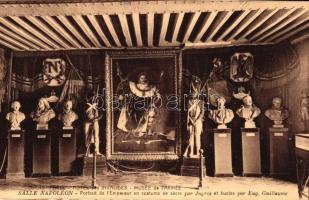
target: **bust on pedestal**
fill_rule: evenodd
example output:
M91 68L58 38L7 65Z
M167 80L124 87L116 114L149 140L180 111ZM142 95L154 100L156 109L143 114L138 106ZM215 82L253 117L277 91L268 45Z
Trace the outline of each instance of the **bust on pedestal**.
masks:
M278 97L274 97L276 98L273 98L272 103L273 104L271 108L265 111L265 116L269 119L273 121L273 127L276 128L283 128L284 126L282 123L283 121L289 117L289 113L287 109L283 108L281 104L282 104L282 99Z
M25 114L19 111L20 107L21 107L20 102L16 101L13 101L11 105L12 112L10 112L6 115L6 119L10 122L11 126L10 125L10 130L21 130L20 125L21 122L25 120Z
M55 113L50 106L48 100L45 98L40 98L36 110L31 113L31 117L33 121L37 122L36 130L32 136L32 142L33 147L32 158L33 163L32 166L32 174L42 174L51 175L51 133L48 126L49 121L55 117Z
M21 106L19 102L18 101L14 101L11 105L12 112L10 112L6 115L6 119L11 123L10 129L8 132L8 152L7 173L6 177L7 179L14 178L25 178L24 167L24 131L20 129L20 124L23 120L24 122L25 117L24 113L20 112L19 110Z
M58 136L59 142L58 141L59 148L58 156L59 162L58 173L60 174L71 173L73 172L73 165L76 159L76 132L72 124L78 119L78 115L72 110L73 104L74 103L70 100L66 100L63 107L63 112L58 115L58 119L63 122L63 127L61 132L60 130Z
M30 115L33 120L33 121L37 122L36 130L48 130L48 122L56 116L54 111L53 110L50 106L48 100L45 98L40 98L38 102L38 105L35 111L33 111Z
M218 124L217 128L220 129L225 129L227 128L226 124L231 122L234 117L234 114L232 110L225 107L225 103L226 101L224 97L219 97L217 100L217 109L215 110L210 110L209 114L209 118L213 121Z
M282 107L282 99L278 97L274 97L272 101L272 107L265 111L265 116L269 119L273 121L273 127L269 128L269 138L268 136L269 144L269 148L270 170L270 176L287 176L289 173L289 168L288 164L289 156L289 143L288 128L284 128L283 121L288 118L289 114L288 110Z
M238 116L245 119L244 128L241 128L242 140L242 149L243 171L243 176L261 176L261 166L260 143L260 134L259 130L256 126L254 120L261 113L260 109L253 104L251 96L248 95L243 98L243 105L236 112Z
M236 111L237 115L245 120L244 128L256 128L256 126L254 120L254 119L260 115L261 111L259 108L254 105L252 101L252 97L248 95L243 98L243 105Z
M67 100L64 104L63 112L58 115L58 119L63 122L63 129L73 129L73 128L72 124L78 119L78 115L72 110L73 104L74 103L70 100Z
M232 167L232 161L231 138L231 129L226 126L227 123L231 122L234 117L234 114L232 110L225 107L226 99L220 96L217 100L217 110L210 110L209 114L209 118L213 121L218 124L217 128L213 129L214 139L214 145L213 143L214 148L215 170L215 176L233 176Z

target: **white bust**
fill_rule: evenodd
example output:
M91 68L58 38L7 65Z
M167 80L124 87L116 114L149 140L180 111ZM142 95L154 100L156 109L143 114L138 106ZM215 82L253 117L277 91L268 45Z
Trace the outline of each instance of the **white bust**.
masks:
M282 99L278 97L274 97L276 98L273 98L272 103L273 104L271 108L265 111L265 116L269 119L273 121L273 127L283 127L282 123L283 121L284 120L288 118L289 114L288 110L282 107Z
M234 114L232 110L225 107L225 103L226 101L224 97L219 97L217 100L217 109L215 110L210 110L209 114L209 118L214 121L214 122L218 124L217 128L220 129L222 129L227 128L226 124L231 122L234 117Z
M46 98L40 98L38 102L38 105L35 111L33 111L30 115L33 120L33 121L37 122L37 129L48 129L48 122L56 116L54 111L53 110L50 106L49 103Z
M21 106L20 102L16 101L13 101L11 105L12 112L10 112L6 115L6 119L11 123L11 130L20 130L20 124L25 118L25 114L19 111L19 110Z
M245 123L244 128L256 128L256 126L254 120L254 119L260 115L261 111L260 109L253 104L251 96L248 95L243 98L243 104L236 112L238 116L245 119Z
M70 100L67 100L64 104L63 112L58 115L58 119L62 121L64 126L63 129L72 129L72 123L78 119L78 115L72 110L73 104L74 103Z

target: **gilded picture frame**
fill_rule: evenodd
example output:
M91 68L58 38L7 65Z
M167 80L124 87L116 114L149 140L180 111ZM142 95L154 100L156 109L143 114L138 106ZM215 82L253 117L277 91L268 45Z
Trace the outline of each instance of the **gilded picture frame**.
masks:
M181 59L182 55L180 50L134 50L128 51L122 50L106 52L105 61L105 75L106 135L106 155L108 160L148 161L161 160L178 160L181 152L181 115L182 91L182 66ZM141 99L152 103L144 103L141 110L136 109L136 104L132 107L132 102L136 103L137 98L139 103ZM140 81L146 77L145 82L149 89L144 92L138 88L143 85ZM130 97L128 101L123 101L124 98Z

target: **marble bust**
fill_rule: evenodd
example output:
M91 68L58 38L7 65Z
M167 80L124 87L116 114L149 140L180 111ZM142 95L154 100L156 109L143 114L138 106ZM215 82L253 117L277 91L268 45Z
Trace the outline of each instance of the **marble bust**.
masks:
M214 121L214 122L218 124L217 128L220 129L222 129L227 128L226 124L231 122L234 117L234 114L232 110L225 107L225 103L226 101L224 97L219 97L217 100L217 109L215 110L210 110L209 115L208 115L210 119Z
M272 101L272 107L269 109L265 111L265 116L274 122L273 127L283 127L283 126L282 122L289 117L289 113L288 110L282 107L282 99L278 97L274 97Z
M10 130L20 130L20 123L25 120L25 114L19 111L19 110L21 106L20 102L16 101L13 101L11 105L12 112L9 112L6 116L6 118L11 124Z
M50 106L49 103L46 98L40 98L38 102L38 106L37 106L36 110L31 113L30 116L33 120L33 121L37 122L37 130L44 130L48 129L48 122L56 116L54 111L53 110Z
M72 110L73 104L74 103L70 100L67 100L64 104L63 112L58 115L58 119L63 122L63 129L73 129L72 123L78 119L78 115Z
M244 129L245 128L256 128L256 126L254 120L254 119L260 115L261 111L259 108L254 105L252 101L252 97L248 95L243 98L243 104L238 110L237 108L236 114L240 117L245 119Z

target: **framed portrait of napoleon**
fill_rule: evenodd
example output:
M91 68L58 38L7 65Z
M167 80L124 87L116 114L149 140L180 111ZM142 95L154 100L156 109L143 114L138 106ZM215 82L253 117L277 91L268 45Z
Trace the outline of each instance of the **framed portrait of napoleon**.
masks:
M105 79L106 89L105 93L106 111L106 151L107 159L114 160L171 160L178 159L180 152L180 113L179 111L181 99L181 65L179 61L180 52L176 50L149 50L139 51L111 51L106 53L105 67L106 75Z

